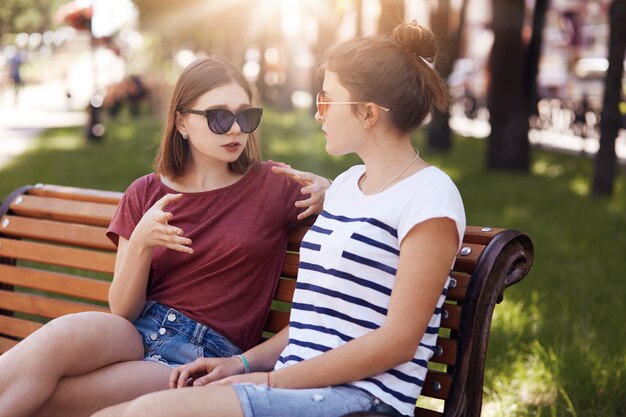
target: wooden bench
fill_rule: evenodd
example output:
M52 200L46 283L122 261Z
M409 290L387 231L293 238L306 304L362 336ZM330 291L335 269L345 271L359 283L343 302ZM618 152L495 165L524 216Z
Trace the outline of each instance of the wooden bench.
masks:
M37 184L20 188L11 194L0 208L0 354L9 349L48 320L66 314L90 310L107 311L107 293L114 266L116 247L104 236L121 194L116 192ZM453 280L444 309L440 335L432 366L422 391L422 397L438 398L443 405L443 413L417 407L414 415L423 417L446 416L479 416L482 408L483 377L491 319L495 305L502 300L505 288L518 282L528 273L533 261L533 243L527 234L518 231L469 226L466 231L463 248L457 258L452 274ZM282 276L275 298L277 308L271 311L266 326L268 333L276 332L288 324L288 313L285 308L291 300L295 285L299 244L309 226L301 225L292 229Z

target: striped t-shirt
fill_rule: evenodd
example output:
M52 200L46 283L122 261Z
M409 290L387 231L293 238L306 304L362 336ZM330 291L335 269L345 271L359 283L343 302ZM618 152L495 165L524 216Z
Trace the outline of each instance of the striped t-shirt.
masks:
M435 167L427 167L378 194L365 196L360 190L357 183L365 168L359 164L339 176L326 193L324 210L304 237L301 247L298 280L292 304L288 344L279 357L276 369L314 357L363 335L381 326L385 319L398 265L400 244L405 236L416 224L432 218L448 217L456 222L460 244L465 230L465 218L462 200L456 187L447 175ZM434 351L448 280L445 285L427 329L412 360L386 372L349 384L365 390L405 415L412 415L427 371L427 363Z

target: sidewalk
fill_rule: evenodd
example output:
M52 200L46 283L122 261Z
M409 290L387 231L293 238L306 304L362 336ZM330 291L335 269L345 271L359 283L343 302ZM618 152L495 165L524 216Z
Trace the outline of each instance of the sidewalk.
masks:
M594 139L584 139L569 133L546 130L531 129L529 132L529 140L532 146L550 151L575 155L583 155L594 156L598 149L599 145L599 141ZM450 125L452 130L464 136L470 136L478 138L487 138L490 133L490 126L487 121L479 119L469 119L462 117L450 117ZM616 149L617 159L619 164L626 165L626 132L622 129L616 141Z
M63 82L59 81L52 81L42 84L24 86L20 91L17 106L14 102L13 89L9 86L0 91L0 170L14 158L35 145L37 137L42 130L53 127L85 126L87 116L85 111L69 110Z

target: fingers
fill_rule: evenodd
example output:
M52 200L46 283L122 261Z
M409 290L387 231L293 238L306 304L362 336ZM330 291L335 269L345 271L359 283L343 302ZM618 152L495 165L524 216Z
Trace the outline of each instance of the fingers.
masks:
M181 193L175 194L169 193L165 195L154 204L153 207L156 207L162 209L170 203L174 201L176 201L182 198L183 194Z
M298 214L297 218L298 220L302 220L314 214L316 214L320 212L321 211L317 209L313 206L310 206L303 212L299 214Z
M274 161L270 159L268 162L276 164L282 167L285 167L290 168L292 167L288 164L278 161Z
M301 171L298 171L293 169L289 167L284 167L272 166L271 169L274 173L286 176L287 177L295 180L299 182L301 181L300 177Z

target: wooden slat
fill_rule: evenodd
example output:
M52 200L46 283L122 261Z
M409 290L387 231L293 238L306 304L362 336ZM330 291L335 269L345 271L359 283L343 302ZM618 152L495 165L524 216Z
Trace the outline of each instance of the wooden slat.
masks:
M0 282L8 284L47 291L72 296L85 298L98 301L107 302L108 296L109 282L90 278L80 277L62 273L38 270L30 268L20 267L0 264Z
M461 310L461 306L459 305L444 303L442 307L442 317L440 327L455 330L460 330Z
M0 315L0 331L3 335L15 337L24 338L41 327L42 324L33 322L28 320L21 319L8 316Z
M414 414L415 417L441 417L442 413L432 410L419 407L416 407Z
M32 217L63 221L67 221L99 226L108 226L116 208L114 204L109 204L86 202L77 203L76 201L55 198L34 196L30 195L23 195L18 197L10 204L10 208L15 214Z
M463 241L469 244L475 244L486 245L492 240L495 235L506 229L498 228L487 228L480 226L466 226L465 234ZM492 230L485 230L490 229Z
M27 314L31 314L51 319L64 315L87 311L92 311L109 312L107 308L81 302L59 299L55 299L44 296L38 295L6 291L0 291L0 309L8 310Z
M2 235L29 239L34 239L99 249L115 251L116 247L106 236L106 227L101 227L66 223L55 221L7 215L0 218L0 232Z
M17 344L18 342L13 340L2 337L0 337L0 353L4 353L5 352Z
M429 370L427 374L421 394L428 397L436 398L445 400L448 396L452 380L452 375L439 371Z
M456 286L448 288L447 299L450 300L462 303L465 300L467 288L469 284L470 277L468 275L459 273L454 271L450 276L456 280Z
M291 226L288 235L288 251L298 252L304 235L308 230L315 220L317 216L310 216L298 223Z
M117 192L91 189L43 184L34 187L29 190L28 194L32 195L53 197L73 200L104 203L117 205L123 193Z
M268 318L264 330L269 332L276 333L280 331L289 324L289 312L284 311L270 310Z
M276 293L273 299L286 302L291 302L292 300L296 285L296 281L293 279L280 279L278 285Z
M285 258L281 275L285 277L292 278L296 278L298 270L299 256L297 253L287 253Z
M455 271L461 272L472 273L476 267L477 261L485 247L484 245L468 244L464 243L462 248L467 248L471 249L470 253L466 255L462 255L461 253L457 254L456 260L453 269Z
M61 266L65 266L99 272L113 273L115 262L115 254L60 246L0 238L0 257L11 258L21 260L27 260Z
M438 350L434 354L431 359L431 362L448 365L454 365L456 362L458 343L456 340L442 337L438 337L436 345Z

